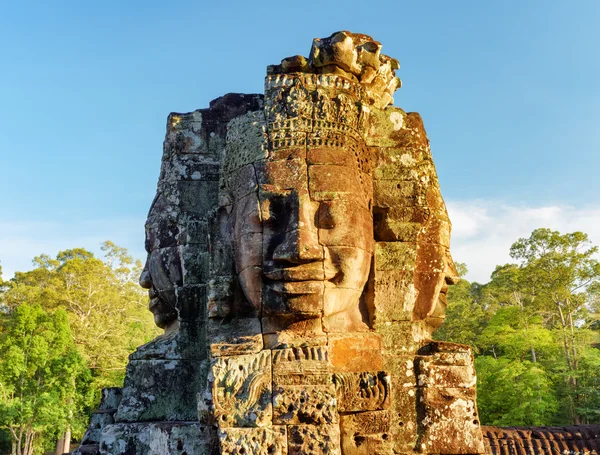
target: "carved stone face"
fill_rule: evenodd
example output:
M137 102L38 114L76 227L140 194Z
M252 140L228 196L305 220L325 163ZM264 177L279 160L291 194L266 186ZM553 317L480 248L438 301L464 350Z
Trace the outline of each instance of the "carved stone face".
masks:
M256 308L262 307L263 316L305 319L323 316L325 326L333 330L358 329L364 327L363 318L359 309L359 301L369 275L373 246L372 216L369 207L370 202L363 192L358 172L354 166L319 164L317 160L298 159L268 161L257 171L259 195L251 194L236 202L234 212L234 242L236 254L236 265L242 287L247 297Z
M444 264L442 273L433 275L433 282L429 283L424 279L423 275L417 276L421 278L421 282L417 281L415 284L425 290L428 289L431 291L430 315L425 318L427 323L430 328L431 333L439 328L442 324L445 318L445 314L447 305L447 295L450 285L455 284L458 280L458 274L449 249L445 249L442 253L443 257L441 261Z
M139 280L141 287L149 290L149 309L153 314L156 325L167 332L176 329L177 323L176 296L176 288L182 284L182 278L180 258L174 240L177 228L175 221L170 219L168 211L162 209L161 204L156 201L152 205L146 225L146 249L148 253L147 259Z

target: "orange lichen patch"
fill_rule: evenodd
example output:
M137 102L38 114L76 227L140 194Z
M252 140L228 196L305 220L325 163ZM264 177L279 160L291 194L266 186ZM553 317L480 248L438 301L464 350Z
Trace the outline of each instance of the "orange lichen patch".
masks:
M329 347L329 359L333 372L349 372L372 371L382 369L381 339L380 335L371 333L363 334L354 333L356 334L334 335L329 335L328 345Z

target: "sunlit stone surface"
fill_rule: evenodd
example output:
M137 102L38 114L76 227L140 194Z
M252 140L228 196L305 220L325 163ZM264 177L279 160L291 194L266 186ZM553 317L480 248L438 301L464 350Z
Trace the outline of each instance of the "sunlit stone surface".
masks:
M267 68L264 95L229 94L212 102L208 109L169 116L157 192L146 223L147 262L139 283L149 290L149 307L165 334L132 354L124 388L105 400L79 453L128 454L183 453L232 454L476 454L485 452L476 407L473 359L469 347L431 341L431 334L444 320L447 287L457 279L450 252L450 226L421 117L392 106L394 92L401 84L395 73L400 63L381 53L381 44L366 35L338 32L327 38L314 40L308 59L297 55Z

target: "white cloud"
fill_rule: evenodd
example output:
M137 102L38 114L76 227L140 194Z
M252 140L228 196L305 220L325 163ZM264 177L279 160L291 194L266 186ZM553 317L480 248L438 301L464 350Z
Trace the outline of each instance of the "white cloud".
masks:
M540 206L513 205L496 201L484 200L473 200L471 201L448 201L447 205L450 218L453 224L451 247L454 261L466 263L469 271L466 279L483 283L489 281L490 275L497 265L514 262L509 255L510 246L519 238L528 237L535 228L549 228L563 233L581 231L588 234L593 244L600 244L600 207L579 207L552 205Z
M132 256L136 259L145 259L144 242L144 219L120 218L121 219L71 221L67 223L38 221L18 222L0 222L0 261L4 280L12 277L15 271L26 271L32 269L32 259L41 254L47 254L54 258L58 252L66 249L82 247L94 252L97 256L101 256L100 244L109 239L119 246L127 248Z

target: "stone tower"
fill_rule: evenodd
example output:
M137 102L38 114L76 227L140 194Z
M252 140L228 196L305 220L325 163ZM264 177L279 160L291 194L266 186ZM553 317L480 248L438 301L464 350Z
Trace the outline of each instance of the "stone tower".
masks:
M467 346L431 341L431 334L443 322L448 288L457 278L449 249L450 225L421 117L392 106L394 91L399 88L398 61L381 53L381 44L366 35L338 32L325 39L314 39L309 57L295 56L267 68L264 95L229 94L212 102L208 109L169 116L158 189L145 226L148 261L139 282L149 290L151 311L166 334L132 353L123 390L109 391L79 453L126 454L300 454L386 455L408 453L439 454L479 454L485 451L477 413L472 353Z

